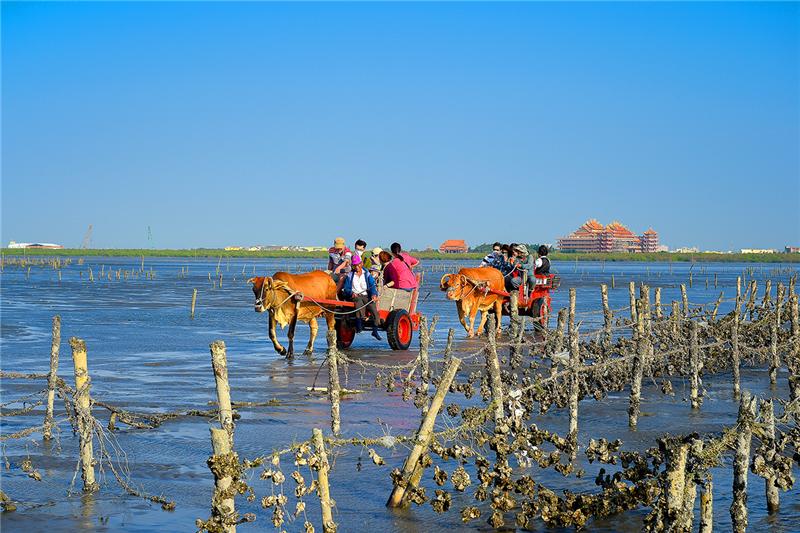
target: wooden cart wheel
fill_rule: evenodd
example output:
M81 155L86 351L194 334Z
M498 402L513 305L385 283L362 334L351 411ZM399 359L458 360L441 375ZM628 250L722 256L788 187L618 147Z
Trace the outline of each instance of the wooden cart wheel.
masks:
M394 350L407 350L411 343L413 335L413 326L409 314L404 309L398 309L390 313L386 321L387 325L386 329L387 337L390 347Z
M347 320L342 319L336 322L337 342L337 347L341 349L346 349L350 347L356 335L356 331L354 327L348 324Z

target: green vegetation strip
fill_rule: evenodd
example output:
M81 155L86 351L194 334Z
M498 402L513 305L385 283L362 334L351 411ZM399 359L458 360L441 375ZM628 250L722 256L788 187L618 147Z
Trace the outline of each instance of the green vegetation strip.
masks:
M224 257L247 258L327 258L327 252L323 251L265 250L259 251L208 249L203 248L193 249L16 249L3 248L1 254L9 256L38 256L53 257L58 256L93 257L172 257L215 258ZM554 252L549 255L553 261L612 261L665 262L746 262L769 263L800 263L800 254L796 253L751 254L725 253L673 253L669 252L649 253L564 253ZM443 254L433 250L419 251L412 251L413 255L421 259L432 260L456 260L460 259L479 260L486 254L481 253Z

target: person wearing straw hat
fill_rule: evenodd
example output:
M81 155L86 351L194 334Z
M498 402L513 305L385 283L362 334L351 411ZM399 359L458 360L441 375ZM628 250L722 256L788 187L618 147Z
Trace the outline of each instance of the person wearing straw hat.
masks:
M376 271L380 271L381 267L381 263L379 257L380 253L383 251L381 247L376 247L371 250L370 255L364 259L364 266L368 271L372 272Z
M332 247L328 249L329 257L327 270L331 272L331 276L340 287L339 281L343 274L348 274L351 270L351 262L353 255L352 251L347 248L343 237L337 237Z

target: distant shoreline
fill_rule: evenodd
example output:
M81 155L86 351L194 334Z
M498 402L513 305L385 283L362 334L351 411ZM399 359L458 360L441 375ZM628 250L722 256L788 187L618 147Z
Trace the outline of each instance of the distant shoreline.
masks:
M240 250L206 249L33 249L16 249L2 248L0 252L5 256L63 256L86 257L169 257L206 258L230 257L235 258L326 258L328 253L322 251L309 252L280 250L248 251ZM669 252L649 253L564 253L554 252L550 254L552 260L562 262L579 261L593 261L670 262L742 262L765 263L800 263L800 253L749 254L697 253L673 253ZM417 251L411 253L420 259L433 260L479 260L484 257L484 253L443 254L433 251Z

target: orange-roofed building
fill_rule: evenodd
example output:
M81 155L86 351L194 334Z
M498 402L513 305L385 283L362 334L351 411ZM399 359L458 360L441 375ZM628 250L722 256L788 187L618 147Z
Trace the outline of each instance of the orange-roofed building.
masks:
M590 219L569 235L558 239L558 246L561 251L576 252L632 252L657 251L658 245L658 235L652 228L639 237L620 222L614 221L604 226L594 219Z
M469 248L465 240L447 240L442 243L438 249L440 253L468 253Z

